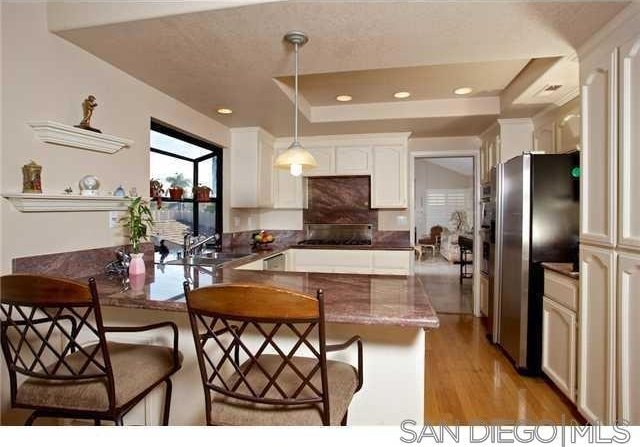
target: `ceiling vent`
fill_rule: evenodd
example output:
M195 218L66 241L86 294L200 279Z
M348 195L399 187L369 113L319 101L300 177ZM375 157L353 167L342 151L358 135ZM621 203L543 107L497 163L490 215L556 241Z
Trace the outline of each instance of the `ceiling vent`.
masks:
M561 88L562 88L562 84L550 84L545 86L542 90L537 93L537 96L549 96Z

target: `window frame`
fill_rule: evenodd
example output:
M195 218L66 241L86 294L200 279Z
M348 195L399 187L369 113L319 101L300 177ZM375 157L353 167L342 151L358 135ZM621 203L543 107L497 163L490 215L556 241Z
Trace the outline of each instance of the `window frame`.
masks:
M216 197L211 197L206 201L198 201L196 197L191 198L173 199L169 197L162 197L162 201L166 202L181 203L193 203L192 209L193 215L193 235L199 236L199 203L213 203L215 208L215 233L222 234L223 218L222 214L223 210L222 202L223 200L223 148L200 137L195 136L187 132L161 122L152 118L150 124L150 128L149 132L155 131L179 140L192 144L210 151L210 153L194 159L152 147L149 143L149 151L155 153L193 163L193 185L198 186L198 166L200 162L217 157L215 186L216 192Z

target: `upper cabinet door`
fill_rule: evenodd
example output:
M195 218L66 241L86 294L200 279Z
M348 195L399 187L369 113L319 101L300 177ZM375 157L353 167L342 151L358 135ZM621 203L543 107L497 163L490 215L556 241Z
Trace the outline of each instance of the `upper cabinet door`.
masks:
M332 146L323 146L313 147L309 146L305 148L312 154L316 161L317 167L304 173L305 176L326 176L335 175L335 148Z
M638 347L640 343L640 326L638 322L640 318L640 256L620 253L618 259L618 303L617 307L618 321L618 381L619 398L618 403L618 421L625 421L632 425L640 425L640 399L638 393L638 389L640 385L640 351Z
M371 191L372 201L371 208L407 208L407 148L403 145L390 145L388 146L374 146L372 151L373 157L373 168L371 180Z
M292 176L288 170L274 168L273 184L274 198L274 203L273 208L278 209L300 209L304 208L305 192L304 186L306 181L302 176ZM277 152L282 153L284 149Z
M607 246L613 246L615 241L617 130L617 51L610 54L593 60L588 60L583 63L581 77L582 107L582 137L581 218L581 240Z
M336 175L369 175L371 172L371 148L368 146L338 146L336 149Z
M640 107L640 35L635 38L620 48L621 61L620 68L620 127L621 131L620 150L620 190L619 241L619 245L636 249L640 248Z
M564 153L573 151L579 148L580 140L580 112L577 107L576 109L567 114L557 123L555 135L556 141L556 153Z
M581 245L580 252L581 263L580 272L579 332L578 351L578 390L577 407L581 414L591 423L612 424L615 418L615 378L616 362L615 341L616 337L615 292L615 256L613 250Z
M258 146L258 164L257 168L258 172L258 206L262 208L269 208L274 206L274 183L273 179L274 175L274 161L275 161L273 145L269 142L265 141L259 141Z

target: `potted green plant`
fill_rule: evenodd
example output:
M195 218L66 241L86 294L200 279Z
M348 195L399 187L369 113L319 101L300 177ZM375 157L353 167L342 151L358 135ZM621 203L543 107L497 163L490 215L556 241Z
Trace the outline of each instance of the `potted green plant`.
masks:
M129 267L129 275L140 275L145 273L145 266L143 257L143 253L140 253L140 243L144 240L148 240L150 228L153 226L153 218L147 202L140 197L137 197L132 199L127 211L127 215L123 219L124 223L123 225L128 231L129 238L131 245L131 261Z
M191 186L191 181L184 177L183 173L175 173L175 175L167 177L165 180L170 183L169 193L171 200L179 200L183 198L184 188Z
M208 186L200 184L196 187L193 188L193 194L195 199L199 202L205 202L209 200L211 191L213 191Z

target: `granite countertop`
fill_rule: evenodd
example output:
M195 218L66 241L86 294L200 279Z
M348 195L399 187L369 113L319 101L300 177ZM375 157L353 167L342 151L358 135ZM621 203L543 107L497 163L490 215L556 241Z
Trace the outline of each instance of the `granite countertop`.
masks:
M576 271L573 271L573 263L562 263L542 262L541 264L543 268L544 268L574 279L579 279L580 272Z
M378 242L370 245L312 245L298 244L292 245L288 248L295 249L321 249L344 250L378 250L411 251L415 249L411 246L406 244L402 244L394 242Z
M123 283L121 279L109 277L105 274L95 275L102 305L107 306L174 311L186 311L186 303L182 289L184 280L188 280L194 288L228 282L265 284L295 290L315 297L316 289L323 289L325 300L325 313L327 322L432 328L438 327L439 321L421 282L417 276L335 274L236 270L235 267L285 251L290 246L284 246L261 252L247 253L247 249L225 250L247 255L243 258L232 261L219 267L147 264L145 284L129 284L128 289L123 291ZM86 281L89 277L83 277L80 281Z

